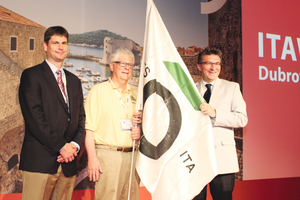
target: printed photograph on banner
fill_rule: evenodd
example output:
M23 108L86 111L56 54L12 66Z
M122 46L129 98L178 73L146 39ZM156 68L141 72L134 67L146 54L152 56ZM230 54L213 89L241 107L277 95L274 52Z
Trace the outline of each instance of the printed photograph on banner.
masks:
M17 98L20 76L23 70L42 62L45 58L43 54L43 34L48 27L59 25L67 29L69 33L69 52L63 67L74 74L81 80L84 97L88 94L91 88L95 85L108 80L111 75L109 67L110 56L117 48L122 47L130 49L135 54L135 64L131 78L129 82L131 87L137 91L140 72L141 60L143 52L143 45L147 2L138 0L130 1L103 0L97 1L88 0L72 1L71 0L46 2L35 0L25 1L18 0L14 1L4 1L0 3L0 26L1 30L0 59L0 76L4 91L0 98L3 105L0 109L1 113L0 120L0 154L2 162L0 164L0 176L7 181L1 183L1 193L22 193L22 178L21 173L18 169L20 153L24 135L24 124ZM220 9L211 7L205 0L197 1L187 0L189 1L156 0L155 2L175 45L180 55L188 68L190 74L195 82L202 78L196 67L197 56L201 50L209 45L208 14ZM76 190L91 189L95 186L88 180L86 171L87 159L86 153L83 146L78 157L79 164ZM54 11L46 13L45 8Z

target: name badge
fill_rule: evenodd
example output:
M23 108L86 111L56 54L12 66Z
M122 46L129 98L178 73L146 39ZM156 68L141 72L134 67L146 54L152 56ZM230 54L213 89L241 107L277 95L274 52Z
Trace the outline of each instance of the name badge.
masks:
M128 119L121 119L120 122L121 122L122 130L131 130L130 126L131 127L133 127L132 120Z

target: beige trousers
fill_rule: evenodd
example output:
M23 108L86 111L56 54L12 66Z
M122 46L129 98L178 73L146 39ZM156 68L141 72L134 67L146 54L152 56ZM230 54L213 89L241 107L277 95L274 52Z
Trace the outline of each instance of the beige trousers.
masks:
M71 177L65 177L60 166L56 174L35 173L35 172L22 171L23 187L22 196L22 200L71 200L73 191L76 181L76 175Z
M96 150L97 156L100 162L103 171L95 185L95 200L128 200L129 183L132 156L132 152L125 152L110 150L109 146L101 145L96 145ZM137 156L137 151L135 151L135 154L133 166L134 166L133 171L131 187L130 196L130 200L139 200L139 177L135 169L135 165Z

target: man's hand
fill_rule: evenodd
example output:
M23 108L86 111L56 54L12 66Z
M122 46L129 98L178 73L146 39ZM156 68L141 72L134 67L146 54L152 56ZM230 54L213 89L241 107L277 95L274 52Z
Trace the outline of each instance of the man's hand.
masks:
M139 112L135 112L133 115L132 122L134 126L135 127L131 127L132 132L131 133L132 139L134 140L138 140L136 141L140 140L140 127L137 127L137 123L138 124L142 122L142 111L137 111Z
M132 130L131 135L133 140L138 140L136 141L140 140L140 127L131 127Z
M58 156L57 161L58 162L66 162L64 163L72 162L75 158L77 155L76 150L77 152L77 146L71 143L66 143L62 149L60 151L60 156Z
M88 158L88 164L87 169L89 180L95 182L99 180L99 172L102 173L103 173L100 162L97 156L95 147L94 136L94 132L90 130L86 130L86 132L85 145Z
M96 156L95 158L91 159L89 157L88 162L87 170L89 179L89 180L95 182L99 180L99 172L102 173L103 173L100 162Z
M204 102L200 105L200 108L202 112L204 115L208 115L209 117L214 118L216 117L216 113L215 109L211 107L211 105Z
M133 115L132 122L134 126L138 126L136 125L142 122L142 113L140 110L139 112L135 112Z

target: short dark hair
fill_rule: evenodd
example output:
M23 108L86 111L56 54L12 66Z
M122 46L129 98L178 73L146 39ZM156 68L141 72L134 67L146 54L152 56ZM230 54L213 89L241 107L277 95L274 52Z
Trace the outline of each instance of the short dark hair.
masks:
M218 55L220 58L220 64L222 60L222 53L219 49L213 48L209 48L209 47L204 49L199 53L198 58L198 64L200 64L202 62L203 58L203 56L208 55Z
M67 38L67 42L69 39L69 35L67 30L61 26L53 26L51 27L50 27L45 31L44 36L44 43L45 41L48 45L48 43L51 38L51 36L55 35L64 36Z

